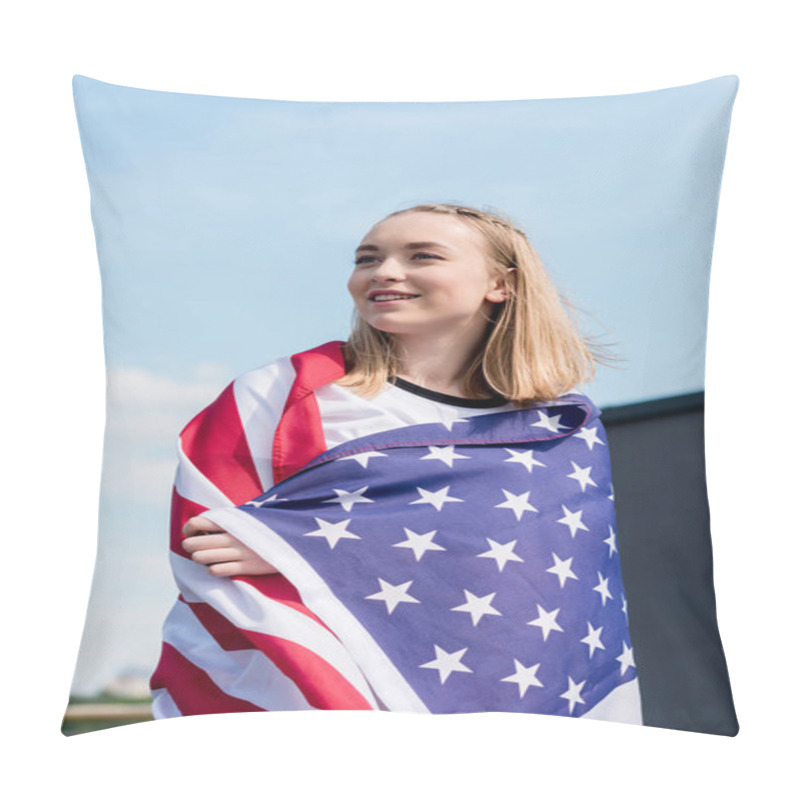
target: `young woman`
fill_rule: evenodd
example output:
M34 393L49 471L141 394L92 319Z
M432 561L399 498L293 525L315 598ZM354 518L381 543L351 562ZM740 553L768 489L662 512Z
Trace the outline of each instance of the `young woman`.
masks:
M525 233L497 215L454 205L421 205L393 213L372 227L358 247L348 287L355 304L353 332L347 342L331 342L243 375L182 431L173 510L172 560L182 594L165 626L164 651L152 682L156 717L223 711L302 708L381 708L424 711L513 710L642 722L614 531L613 498L605 437L591 401L573 388L592 377L599 352L579 336ZM368 539L347 526L370 519L375 554L341 541ZM367 470L400 452L409 457L360 476L330 470ZM415 568L413 580L394 583L378 574ZM463 623L462 648L438 644ZM424 600L408 590L413 581L431 590ZM419 504L427 506L433 518L416 516ZM455 673L471 673L475 680L458 682ZM413 530L416 521L442 529ZM487 501L469 505L485 489ZM333 503L341 516L325 518ZM421 569L438 558L429 576Z

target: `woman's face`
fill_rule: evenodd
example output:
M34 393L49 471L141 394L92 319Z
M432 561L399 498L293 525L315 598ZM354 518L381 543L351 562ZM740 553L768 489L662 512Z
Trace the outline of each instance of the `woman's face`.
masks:
M375 225L363 239L357 249L354 269L347 285L360 316L373 327L391 334L432 333L454 331L466 334L484 331L492 304L506 299L500 279L492 275L483 236L455 217L435 212L408 212L385 220ZM394 298L395 292L404 295L405 299Z

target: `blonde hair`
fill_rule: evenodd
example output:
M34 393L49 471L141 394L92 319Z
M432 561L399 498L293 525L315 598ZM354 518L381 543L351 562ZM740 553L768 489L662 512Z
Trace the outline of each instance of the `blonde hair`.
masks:
M594 377L596 362L605 363L614 360L606 348L580 335L570 316L573 309L569 301L555 288L542 262L523 231L497 214L459 205L429 204L406 208L388 215L385 219L412 212L430 212L454 216L481 234L486 243L492 272L503 279L508 300L495 304L482 343L467 366L461 387L468 398L490 393L504 397L519 408L538 401L551 400ZM343 350L347 374L335 383L353 388L367 398L376 395L401 366L391 335L366 323L354 308L352 330ZM508 278L512 269L516 269L516 285Z

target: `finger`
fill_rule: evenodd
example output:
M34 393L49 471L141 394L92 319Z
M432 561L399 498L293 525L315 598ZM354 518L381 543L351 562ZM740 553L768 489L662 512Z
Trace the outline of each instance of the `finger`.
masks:
M279 574L278 570L268 563L262 560L258 561L253 561L247 559L213 564L208 566L208 570L211 575L218 577L248 576L252 575L261 576Z
M247 574L244 570L244 566L242 562L236 561L228 561L230 562L215 563L208 566L208 572L215 577L229 577L238 575Z
M192 554L192 560L198 564L209 565L221 563L234 562L240 560L242 556L241 552L233 548L221 549L200 550Z
M202 533L216 532L225 531L220 526L205 517L200 516L196 516L189 519L183 527L182 532L184 536L193 536Z
M204 535L197 535L184 539L181 544L184 550L191 553L198 552L196 551L230 547L236 543L233 537L228 534L224 533L211 533Z

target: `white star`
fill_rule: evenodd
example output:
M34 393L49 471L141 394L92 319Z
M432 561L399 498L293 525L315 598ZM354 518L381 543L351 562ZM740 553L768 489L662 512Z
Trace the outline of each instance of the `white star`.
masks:
M610 487L610 493L608 496L609 499L614 500L614 493L613 484L611 484Z
M541 605L537 604L537 609L539 614L538 618L527 623L527 624L540 627L542 631L544 641L546 641L551 631L556 631L563 632L563 630L556 621L556 617L560 610L558 609L548 612Z
M517 543L517 539L502 545L492 539L486 538L490 545L490 550L480 554L476 557L494 558L501 573L507 561L514 561L523 562L523 559L514 553L513 549Z
M617 553L616 540L616 535L613 527L609 524L609 530L610 534L608 538L604 540L604 544L608 544L609 548L609 557L611 557L615 551Z
M442 425L447 428L448 431L452 431L452 426L457 423L465 423L470 420L459 418L440 422Z
M629 667L636 667L633 658L633 649L623 642L623 653L615 659L621 663L620 674L622 676Z
M306 536L317 536L326 538L332 550L341 538L361 539L361 537L347 530L347 526L351 520L350 519L335 523L330 523L315 516L315 521L320 527L316 530L303 534Z
M596 444L606 445L603 441L599 439L596 433L598 426L591 428L592 429L585 427L575 433L574 436L585 440L590 451L593 450L593 446Z
M530 686L541 687L544 685L536 678L536 673L541 664L538 663L526 668L521 662L514 658L515 674L509 676L501 679L503 681L518 683L520 698L524 697L527 690Z
M349 513L355 503L373 503L374 501L362 496L365 491L370 487L365 486L352 492L346 490L332 489L338 495L334 499L322 501L326 503L340 503L343 509Z
M278 500L278 494L274 494L269 497L259 502L255 500L250 501L244 504L248 506L259 508L269 502Z
M566 506L562 505L562 509L565 515L565 516L558 520L558 522L566 525L570 528L571 537L574 539L577 530L582 530L586 531L590 530L582 523L582 517L583 509L572 513Z
M595 629L590 622L587 622L588 628L588 635L579 641L587 644L590 649L590 658L592 657L595 649L606 649L600 639L600 634L602 633L603 627Z
M608 588L608 578L604 578L600 572L598 571L597 575L600 582L593 590L598 592L601 596L602 600L602 605L605 606L606 599L612 599L613 597Z
M377 451L370 451L343 457L337 460L356 460L363 468L367 468L369 459L375 457L388 457L388 454Z
M472 618L473 626L477 626L482 616L487 614L494 615L503 615L490 605L496 593L492 593L482 597L478 597L467 590L463 590L466 598L467 602L450 610L456 611L469 612Z
M578 580L577 576L571 570L572 557L563 561L554 553L552 553L554 560L554 566L545 571L558 575L561 588L563 588L567 579L573 579Z
M542 427L552 432L557 432L561 429L567 429L568 427L559 423L561 415L556 415L550 416L546 413L540 410L536 410L539 415L539 421L531 424L531 427Z
M431 492L420 487L416 487L421 496L418 500L412 501L408 504L417 504L428 503L434 506L440 512L445 502L464 502L464 500L448 496L449 485L435 492Z
M598 486L590 476L590 474L592 467L580 468L576 463L571 461L574 472L567 476L578 481L582 491L585 491L586 486L590 484L596 487Z
M416 533L408 528L404 528L407 538L406 540L392 545L398 547L410 548L414 553L416 560L420 561L424 553L429 550L445 550L446 548L432 542L432 538L438 532L435 530L422 534Z
M474 671L459 662L468 648L465 648L459 651L452 653L448 653L437 645L434 645L436 657L433 661L420 665L421 668L429 668L439 670L441 684L443 684L452 672L472 672Z
M364 598L371 599L382 600L386 602L388 612L390 615L400 602L419 603L420 601L407 594L407 590L413 581L394 586L380 578L378 578L381 587L381 591Z
M622 600L622 610L626 617L626 619L628 614L627 599L623 595Z
M528 500L530 493L529 491L519 495L515 495L504 489L502 490L506 497L506 501L495 506L495 508L507 508L513 510L518 521L519 521L525 511L539 512L538 510L529 503Z
M559 697L569 700L569 711L571 714L577 702L585 705L585 701L581 698L580 693L586 682L585 680L576 685L571 676L568 676L569 684L568 690Z
M505 459L505 462L509 462L522 464L530 474L534 465L546 467L546 465L536 460L533 456L533 450L528 450L518 451L507 448L503 448L508 452L512 454L511 458Z
M451 467L455 459L468 459L472 457L455 453L453 444L447 446L429 446L430 454L422 457L420 460L430 460L434 459L439 460Z

